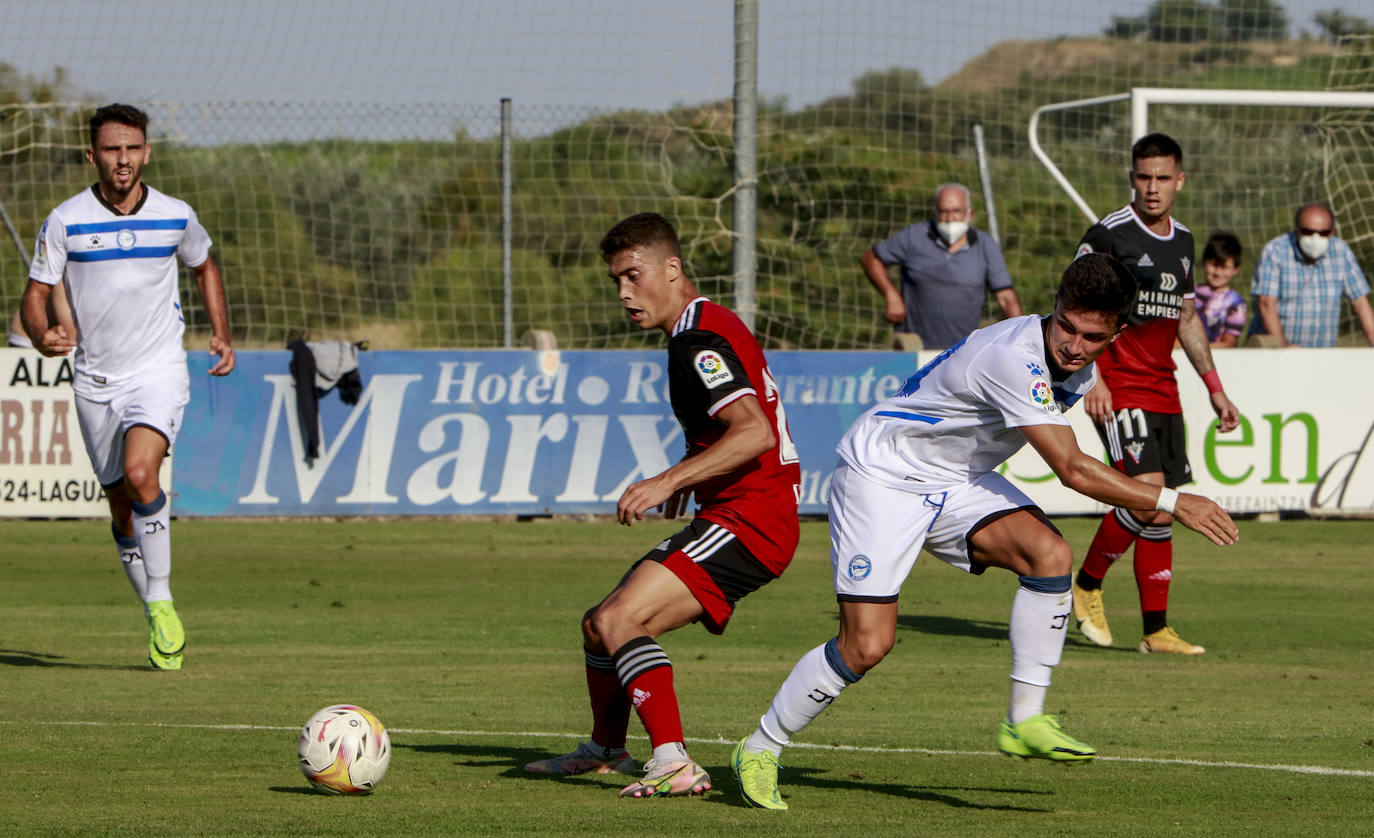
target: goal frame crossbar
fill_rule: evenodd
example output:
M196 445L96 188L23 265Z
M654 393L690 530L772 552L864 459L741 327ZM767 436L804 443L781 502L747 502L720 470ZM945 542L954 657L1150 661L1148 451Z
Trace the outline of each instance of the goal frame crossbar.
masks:
M1047 104L1036 109L1031 115L1028 126L1029 143L1033 154L1091 223L1096 223L1099 217L1039 144L1038 127L1042 114L1125 101L1130 101L1131 143L1148 134L1149 106L1166 104L1295 107L1374 108L1374 92L1241 89L1170 88L1140 87L1125 93Z

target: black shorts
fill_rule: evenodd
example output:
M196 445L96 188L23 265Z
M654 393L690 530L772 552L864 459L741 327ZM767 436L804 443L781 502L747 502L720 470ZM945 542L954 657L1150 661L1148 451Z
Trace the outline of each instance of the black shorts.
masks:
M639 561L658 561L680 578L703 608L702 621L711 633L722 634L732 613L735 602L771 581L776 577L746 549L730 531L715 523L698 518L658 545Z
M1175 487L1193 482L1193 478L1186 452L1186 433L1182 415L1151 412L1138 408L1128 408L1115 411L1114 418L1106 423L1095 423L1095 427L1107 450L1109 461L1114 467L1131 477L1149 473L1163 472L1166 487Z

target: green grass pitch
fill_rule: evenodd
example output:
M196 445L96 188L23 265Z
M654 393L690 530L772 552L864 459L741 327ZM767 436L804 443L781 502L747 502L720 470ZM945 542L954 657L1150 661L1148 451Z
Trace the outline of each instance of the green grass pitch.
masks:
M747 835L1339 836L1374 833L1374 522L1242 522L1242 542L1225 550L1178 531L1171 617L1184 636L1210 649L1197 659L1139 655L1137 597L1128 565L1109 575L1105 597L1118 648L1091 648L1073 629L1046 708L1102 754L1093 764L1072 767L1010 760L993 753L1010 667L1006 628L1015 579L1003 571L972 578L924 556L904 588L897 646L887 660L838 701L783 757L787 813L744 808L726 766L730 746L753 726L796 659L836 631L825 524L806 523L797 559L784 577L743 601L725 637L692 626L662 638L673 661L690 748L717 786L701 799L618 800L621 776L528 777L523 762L568 749L589 731L577 621L639 556L678 525L657 520L627 529L608 522L288 521L178 521L174 525L174 592L189 636L185 670L160 674L144 667L146 629L102 522L3 522L4 637L0 639L0 835L410 835L425 834ZM388 776L371 798L338 798L312 793L295 766L295 731L315 709L341 701L365 705L391 728L394 753ZM1087 546L1094 521L1060 521L1077 555ZM630 749L643 759L648 747L636 719Z

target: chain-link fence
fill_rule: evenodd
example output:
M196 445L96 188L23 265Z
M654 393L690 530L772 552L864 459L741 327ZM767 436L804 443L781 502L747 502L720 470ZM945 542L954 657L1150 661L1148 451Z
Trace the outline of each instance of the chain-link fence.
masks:
M1026 310L1047 311L1050 292L1089 221L1030 154L1026 126L1033 109L1048 103L1123 92L1138 86L1374 91L1374 53L1367 38L1281 38L1260 26L1188 32L1148 28L1148 14L1102 16L1119 37L1000 41L934 84L899 56L932 45L924 30L939 10L915 3L891 19L893 67L859 73L840 94L793 106L762 84L807 53L810 65L847 65L871 43L844 39L843 31L764 33L758 135L756 330L768 347L865 348L886 346L891 328L857 261L867 248L928 215L934 186L953 179L973 188L977 226L988 227L973 141L974 125L983 129L1003 248ZM192 203L214 240L229 292L233 328L240 345L274 347L295 336L365 338L377 347L493 347L502 345L501 157L499 95L481 103L439 104L410 101L141 101L153 117L147 182ZM511 265L514 334L549 329L563 348L636 347L658 340L623 320L595 246L606 227L633 211L660 210L679 225L689 271L707 296L732 302L732 106L729 97L656 109L623 109L610 87L601 106L514 102ZM1201 243L1214 228L1235 231L1246 248L1237 288L1244 294L1262 243L1290 228L1293 208L1310 199L1332 203L1339 229L1368 269L1374 267L1374 113L1285 108L1167 106L1151 112L1151 128L1172 134L1183 144L1188 182L1174 210ZM82 157L91 99L50 101L54 92L13 72L0 75L0 197L25 250L51 207L94 180ZM1129 118L1124 102L1050 114L1040 124L1040 142L1100 215L1128 202ZM709 42L674 47L681 54L709 57L726 79L730 71L728 4L714 3L700 28ZM7 234L0 255L0 304L13 311L24 286L25 264ZM1041 4L1027 0L977 3L980 15L1013 17ZM190 331L206 326L193 290L183 299ZM1342 340L1359 337L1347 308ZM1256 15L1276 4L1247 0Z

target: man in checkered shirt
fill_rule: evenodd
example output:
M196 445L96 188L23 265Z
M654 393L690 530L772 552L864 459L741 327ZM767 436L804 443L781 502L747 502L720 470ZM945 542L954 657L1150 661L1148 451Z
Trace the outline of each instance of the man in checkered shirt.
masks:
M1334 216L1329 208L1319 202L1301 206L1295 215L1294 229L1268 242L1261 253L1252 284L1252 291L1257 297L1259 315L1266 332L1281 339L1283 346L1327 347L1336 345L1341 312L1340 298L1343 294L1349 299L1368 343L1374 347L1374 312L1368 298L1370 288L1350 247L1334 233Z

